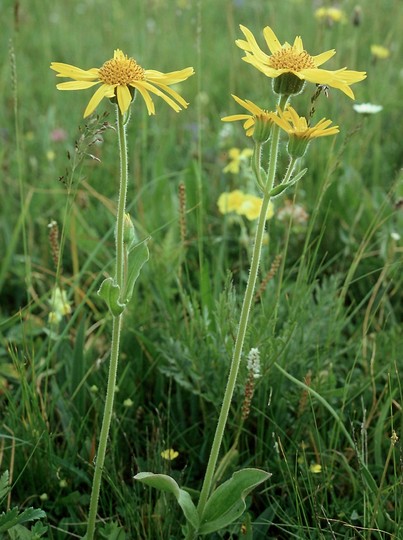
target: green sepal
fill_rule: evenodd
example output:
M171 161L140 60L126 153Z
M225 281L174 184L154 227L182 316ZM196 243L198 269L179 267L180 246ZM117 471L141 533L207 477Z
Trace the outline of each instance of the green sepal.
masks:
M105 301L107 305L109 310L114 317L119 316L124 310L127 304L123 304L119 301L120 293L120 287L114 281L111 277L104 279L98 291L98 295Z
M143 265L149 260L149 254L148 245L149 238L146 238L145 240L129 248L127 254L127 278L123 297L125 303L128 303L132 297L134 286L138 278Z
M227 526L237 519L242 515L246 508L245 499L250 492L256 487L267 480L272 474L259 469L249 468L235 472L230 479L223 483L212 493L207 502L200 520L200 526L197 532L203 535L217 531Z
M139 481L149 486L174 495L183 512L188 523L196 530L199 528L199 517L195 506L188 492L180 488L179 486L173 478L167 475L161 474L156 474L149 472L141 472L134 476L134 479Z
M288 182L286 183L282 183L273 188L270 192L270 197L273 198L277 197L286 191L287 189L295 184L304 176L308 169L306 168L302 170L297 174L297 175Z

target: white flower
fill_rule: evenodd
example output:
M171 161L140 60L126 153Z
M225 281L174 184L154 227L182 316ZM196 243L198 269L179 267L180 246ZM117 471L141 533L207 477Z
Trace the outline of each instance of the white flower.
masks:
M258 348L251 348L251 349L248 354L247 359L247 367L248 371L253 373L253 378L257 378L261 377L260 366L260 353Z
M371 114L376 114L383 110L383 108L381 105L377 105L369 103L362 103L360 104L355 104L354 103L353 108L357 113L362 114L370 115Z

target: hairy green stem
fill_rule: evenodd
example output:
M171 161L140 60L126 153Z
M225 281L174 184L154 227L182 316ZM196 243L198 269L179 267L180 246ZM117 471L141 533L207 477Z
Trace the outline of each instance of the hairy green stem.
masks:
M270 192L274 184L276 169L280 127L273 125L271 138L269 167L265 184L261 210L256 231L249 275L244 297L233 355L227 384L212 446L198 505L198 512L201 517L211 491L215 471L223 436L235 387L241 359L243 348L258 272L268 206L270 201ZM261 184L260 177L260 165L254 164L254 168L258 183ZM260 147L256 144L255 151L255 156L260 156Z
M104 463L110 427L113 412L114 398L116 386L116 380L119 356L120 336L122 324L123 314L117 316L113 316L113 324L110 361L107 388L103 418L95 464L86 537L85 535L86 540L93 540L95 531L95 525ZM124 223L126 198L128 178L127 161L127 146L124 119L118 108L117 111L117 117L119 144L121 170L120 171L120 185L117 215L115 241L116 239L116 266L115 281L122 292L124 284L124 261L125 257L124 248Z

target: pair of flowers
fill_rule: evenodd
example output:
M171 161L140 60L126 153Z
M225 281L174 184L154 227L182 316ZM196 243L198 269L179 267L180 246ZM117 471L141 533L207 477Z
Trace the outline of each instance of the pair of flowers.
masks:
M185 80L195 73L192 67L167 73L142 68L136 61L117 49L113 58L105 62L102 67L85 70L65 63L53 62L50 68L57 72L57 76L73 79L56 85L59 90L82 90L101 84L91 98L84 112L84 117L89 116L104 98L116 99L121 113L126 114L136 90L140 93L145 102L149 114L155 114L155 108L151 94L157 95L166 101L176 112L187 107L188 103L170 86ZM363 72L352 71L345 68L334 71L324 70L319 67L335 54L335 50L330 50L313 57L304 49L301 37L297 36L292 45L286 42L282 46L270 26L263 31L271 56L261 51L251 31L241 25L241 30L247 40L236 40L236 45L246 53L243 59L275 81L274 90L281 94L283 77L291 76L300 84L298 93L306 81L339 89L354 100L354 95L350 87L354 83L361 81L367 75Z

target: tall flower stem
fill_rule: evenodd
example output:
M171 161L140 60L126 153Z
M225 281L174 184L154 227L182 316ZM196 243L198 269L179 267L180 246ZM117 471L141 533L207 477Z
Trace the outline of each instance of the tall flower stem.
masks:
M95 526L103 469L111 421L113 412L114 398L116 386L116 380L119 356L120 341L120 337L123 315L123 313L113 317L111 352L104 412L97 453L96 457L89 512L87 529L86 540L93 540L95 531ZM120 184L115 236L116 244L116 259L115 282L123 291L124 281L124 227L125 209L128 179L127 158L127 145L124 118L117 107L117 118L119 145L120 161Z
M267 212L270 199L270 193L274 184L276 169L280 129L277 125L273 125L271 134L270 159L263 195L262 204L255 236L249 275L241 311L237 335L227 384L215 434L197 509L201 517L211 491L215 470L225 429L238 374L249 318L258 272ZM258 183L261 185L261 167L254 164L254 168ZM284 107L287 98L282 96L279 100L280 107ZM256 144L255 151L255 156L260 156L260 145Z

